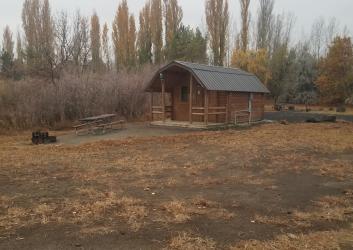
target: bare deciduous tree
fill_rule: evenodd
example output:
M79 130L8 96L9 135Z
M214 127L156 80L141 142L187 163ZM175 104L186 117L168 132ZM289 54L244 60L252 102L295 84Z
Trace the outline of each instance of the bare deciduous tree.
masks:
M2 46L3 52L7 54L7 56L13 60L14 56L14 47L13 34L10 29L9 26L6 26L3 33L3 37Z
M322 54L325 42L325 21L323 17L321 17L315 21L312 27L311 36L311 41L313 53L314 54L317 61L319 61Z
M59 64L63 67L65 66L65 65L70 59L71 42L70 35L70 26L67 12L63 11L61 11L56 21L56 37L57 51Z
M259 1L260 7L259 5L258 13L256 37L256 47L258 50L261 49L266 49L268 50L271 38L271 29L273 18L274 0L261 0Z

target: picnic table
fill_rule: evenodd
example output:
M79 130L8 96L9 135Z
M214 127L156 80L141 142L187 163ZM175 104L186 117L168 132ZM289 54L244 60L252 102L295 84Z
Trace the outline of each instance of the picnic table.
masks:
M95 116L79 119L80 124L76 126L72 127L75 129L76 135L78 135L80 131L86 131L89 133L94 133L99 130L103 130L102 131L104 134L108 128L109 129L113 130L113 129L115 125L119 125L121 130L124 126L125 122L124 120L116 120L114 119L118 116L114 114L102 114L104 115Z
M100 121L107 122L112 120L112 119L116 117L116 115L114 114L104 114L102 115L96 116L84 118L79 120L81 123L94 122Z

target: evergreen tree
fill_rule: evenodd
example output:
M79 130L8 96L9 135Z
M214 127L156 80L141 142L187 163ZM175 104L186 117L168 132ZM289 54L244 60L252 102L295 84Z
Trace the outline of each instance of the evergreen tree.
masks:
M207 38L203 37L199 29L195 31L188 26L181 25L170 45L171 52L170 56L170 60L177 60L193 62L198 63L206 63L207 59Z
M6 26L3 33L2 50L0 55L2 64L1 70L4 75L8 77L11 77L13 73L14 59L14 43L11 30L10 30L9 26Z

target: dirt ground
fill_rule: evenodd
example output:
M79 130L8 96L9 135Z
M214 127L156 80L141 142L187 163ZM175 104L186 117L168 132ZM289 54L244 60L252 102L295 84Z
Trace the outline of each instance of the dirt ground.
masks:
M154 137L176 135L183 134L191 131L190 130L179 128L168 128L152 127L145 123L129 123L125 125L124 129L119 129L103 134L98 132L97 134L84 134L77 136L74 131L59 133L58 140L58 144L74 145L78 145L84 143L90 143L98 141L108 140L129 139L135 138Z
M213 132L190 132L173 136L134 138L95 142L77 145L62 145L30 146L25 135L0 136L0 249L353 249L353 124L340 122L335 124L293 124L289 125L267 124L248 129Z

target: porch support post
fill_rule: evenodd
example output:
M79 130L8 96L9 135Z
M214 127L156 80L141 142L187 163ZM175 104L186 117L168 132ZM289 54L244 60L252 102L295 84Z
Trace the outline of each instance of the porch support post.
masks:
M226 111L226 124L229 124L229 118L230 104L230 92L227 92L227 96Z
M151 120L153 123L154 119L153 114L154 116L153 111L153 92L151 89L150 94L150 106Z
M166 120L166 116L165 101L165 80L163 79L161 79L162 91L162 114L163 122L167 121Z
M204 119L206 126L208 125L209 111L209 93L207 89L206 88L204 92L205 94L205 114Z
M192 74L190 74L189 95L189 121L191 125L193 122L193 114L192 116L193 111L192 106L193 108L193 99L192 101L193 93L193 79Z

